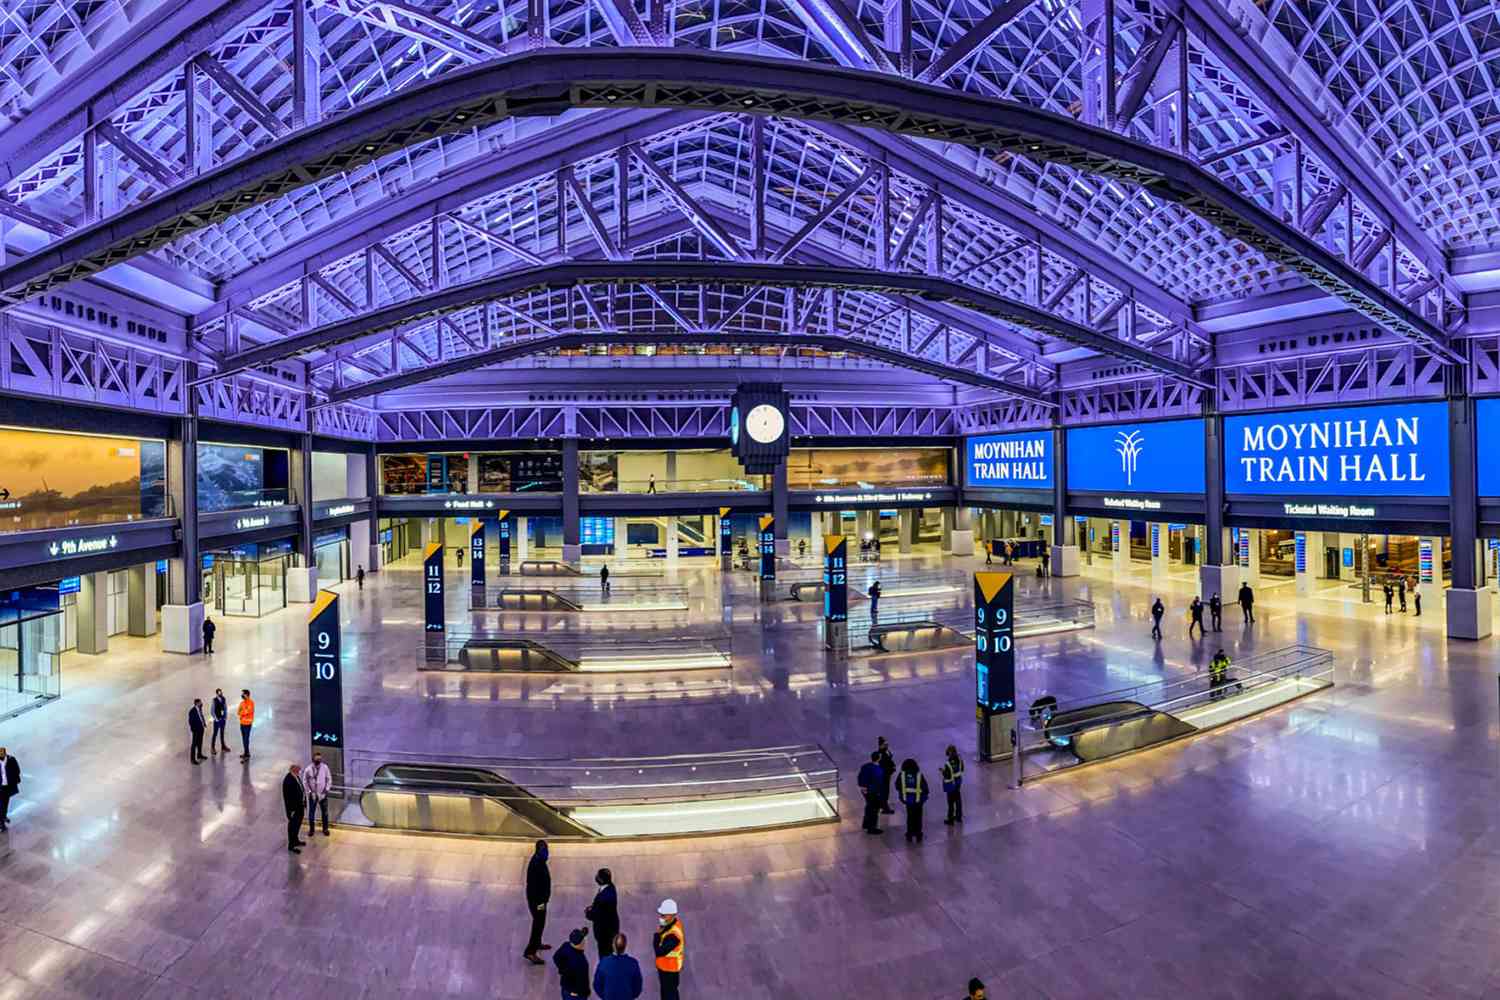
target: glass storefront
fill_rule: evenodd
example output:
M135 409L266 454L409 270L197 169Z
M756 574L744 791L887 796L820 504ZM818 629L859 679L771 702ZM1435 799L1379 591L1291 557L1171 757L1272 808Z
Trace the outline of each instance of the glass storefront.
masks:
M165 442L158 440L112 437L7 428L0 428L0 456L4 456L0 483L0 531L24 531L161 517L166 515Z
M290 542L239 545L230 551L204 554L203 586L204 602L221 614L233 617L260 617L287 607L286 575L292 559Z
M420 530L418 522L414 519L403 518L391 519L381 518L379 522L379 543L381 547L382 566L398 561L420 547Z
M0 720L59 697L61 693L61 646L63 615L61 610L31 610L19 608L0 608Z
M319 587L331 586L348 579L353 575L349 564L350 554L347 528L339 528L320 532L315 536L314 553Z

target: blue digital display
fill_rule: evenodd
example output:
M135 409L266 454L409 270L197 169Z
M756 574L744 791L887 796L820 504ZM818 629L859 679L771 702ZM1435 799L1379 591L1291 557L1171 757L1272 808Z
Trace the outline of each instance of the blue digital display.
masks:
M1113 493L1202 494L1205 490L1205 433L1202 419L1182 420L1070 428L1067 432L1067 486L1069 490Z
M1427 402L1307 410L1225 417L1224 424L1225 492L1230 495L1357 497L1446 497L1449 493L1449 441L1447 403ZM1481 493L1487 467L1480 465Z
M580 542L584 545L613 545L615 541L615 530L614 517L581 517L580 522Z
M81 589L81 577L76 576L62 579L58 584L58 591L59 595L63 595L79 593Z
M967 486L982 488L1033 489L1049 490L1053 488L1054 451L1052 431L1030 432L967 438L965 442L965 474Z
M1475 402L1476 454L1483 456L1497 454L1496 448L1500 446L1500 399L1482 399ZM1500 463L1479 461L1477 471L1477 491L1480 496L1492 497L1500 496Z

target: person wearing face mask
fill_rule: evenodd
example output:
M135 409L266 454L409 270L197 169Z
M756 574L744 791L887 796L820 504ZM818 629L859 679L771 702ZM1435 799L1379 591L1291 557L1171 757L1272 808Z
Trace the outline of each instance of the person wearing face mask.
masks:
M325 837L329 836L328 801L332 780L331 771L320 752L315 752L311 763L303 767L302 778L307 800L308 837L310 841L315 833L315 819L320 805L322 812L322 832Z
M545 964L536 952L551 948L541 942L546 922L548 901L550 901L551 881L548 865L549 850L546 840L537 840L534 852L527 866L525 887L527 907L531 917L531 930L523 957L536 966Z
M592 923L593 932L601 959L611 954L614 940L620 929L616 888L612 880L612 874L609 868L600 868L596 874L595 881L598 889L592 903L586 908L585 917Z
M653 947L659 978L661 1000L680 1000L679 984L685 958L685 933L675 900L664 899L658 908L659 926L653 937Z

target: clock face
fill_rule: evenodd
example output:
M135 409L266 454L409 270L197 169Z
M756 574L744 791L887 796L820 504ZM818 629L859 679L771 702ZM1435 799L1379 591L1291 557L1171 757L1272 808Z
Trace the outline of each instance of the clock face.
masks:
M732 445L737 446L739 438L740 428L740 419L738 407L731 408L730 421L730 436Z
M778 407L763 403L752 408L745 417L745 430L756 443L769 444L780 439L785 430L785 419Z

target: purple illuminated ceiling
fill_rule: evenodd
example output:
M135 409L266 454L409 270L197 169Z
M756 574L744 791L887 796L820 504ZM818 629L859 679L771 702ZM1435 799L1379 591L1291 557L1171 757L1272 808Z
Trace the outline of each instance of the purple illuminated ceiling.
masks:
M85 381L130 368L120 351L149 356L163 392L126 384L100 401L158 408L186 393L228 415L253 385L301 401L256 406L364 434L378 411L502 405L550 372L605 391L623 364L642 383L723 385L727 372L781 370L853 406L851 380L935 397L919 404L995 408L996 420L1090 419L1099 412L1192 410L1209 390L1239 409L1296 384L1312 399L1355 380L1322 380L1319 358L1361 352L1371 372L1407 366L1401 385L1442 389L1444 369L1471 369L1479 338L1496 333L1500 187L1494 174L1500 18L1491 4L1399 2L952 0L504 0L497 4L315 0L267 3L151 1L135 4L8 4L0 94L10 125L0 132L0 285L14 314L92 358ZM76 316L42 314L51 295L103 295L120 289L189 332L180 343L145 345ZM70 374L37 335L23 391L64 391ZM1313 350L1322 330L1374 330L1347 350Z

